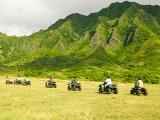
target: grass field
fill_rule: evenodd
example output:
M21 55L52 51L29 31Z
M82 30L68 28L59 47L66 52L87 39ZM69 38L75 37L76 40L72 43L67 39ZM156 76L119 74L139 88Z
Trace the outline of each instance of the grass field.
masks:
M81 92L71 91L67 91L66 87L68 82L69 81L64 81L58 80L57 82L58 88L54 89L46 89L44 86L45 79L38 79L32 78L32 86L27 87L23 86L5 85L5 77L1 77L0 86L0 120L160 120L160 85L154 85L146 84L145 86L149 92L149 96L133 96L128 93L133 84L129 84L121 83L118 84L119 90L119 95L110 94L112 95L100 94L97 93L99 82L89 82L81 81L83 87Z

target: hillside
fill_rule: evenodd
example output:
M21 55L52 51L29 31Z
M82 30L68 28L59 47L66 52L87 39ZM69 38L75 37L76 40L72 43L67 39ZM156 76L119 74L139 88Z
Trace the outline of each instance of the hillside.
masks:
M2 74L9 74L13 73L22 75L27 74L31 76L52 76L60 78L69 78L73 76L77 76L84 79L95 80L103 80L107 74L112 75L113 79L129 82L135 80L140 74L146 82L153 83L160 83L160 69L157 67L160 63L160 11L160 6L142 5L131 2L124 2L122 3L114 3L98 12L85 16L77 13L68 16L64 19L58 21L45 30L42 30L29 36L18 37L14 36L10 36L0 33L0 70Z

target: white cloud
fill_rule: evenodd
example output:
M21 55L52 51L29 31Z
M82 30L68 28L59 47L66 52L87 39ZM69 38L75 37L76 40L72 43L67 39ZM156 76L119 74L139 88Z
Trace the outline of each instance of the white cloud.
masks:
M125 0L75 0L0 0L0 31L6 33L10 35L27 35L37 31L41 29L45 29L56 21L61 18L63 18L72 13L80 13L86 15L87 15L93 12L96 12L105 7L106 7L113 2L121 2ZM160 1L154 0L129 0L132 1L137 2L143 4L156 4L160 5Z

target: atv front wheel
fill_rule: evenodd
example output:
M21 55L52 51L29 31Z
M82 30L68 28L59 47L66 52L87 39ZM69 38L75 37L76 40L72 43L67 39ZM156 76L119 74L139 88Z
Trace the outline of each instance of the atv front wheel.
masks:
M107 88L106 92L107 94L111 94L111 89L109 88Z
M134 95L134 90L132 88L130 91L130 94Z
M114 89L113 93L116 94L118 94L118 89L116 89L118 88Z
M139 97L141 93L140 90L137 90L137 94Z

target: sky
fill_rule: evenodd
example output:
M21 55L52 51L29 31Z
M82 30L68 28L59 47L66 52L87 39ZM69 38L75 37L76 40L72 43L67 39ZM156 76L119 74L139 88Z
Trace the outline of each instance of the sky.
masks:
M90 13L97 12L103 8L104 8L108 7L111 3L116 2L122 2L126 0L0 0L0 32L6 33L8 35L16 35L18 36L29 35L40 30L41 29L46 29L51 25L55 23L58 19L64 18L69 15L73 13L79 13L85 15L89 15ZM146 5L160 5L160 0L128 0L131 1L138 2L138 3Z

